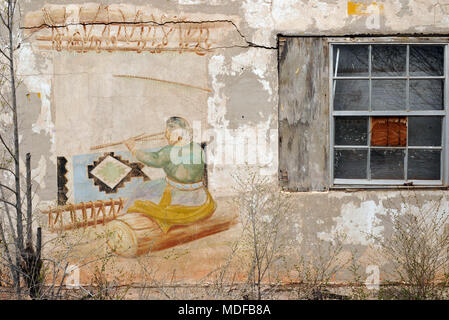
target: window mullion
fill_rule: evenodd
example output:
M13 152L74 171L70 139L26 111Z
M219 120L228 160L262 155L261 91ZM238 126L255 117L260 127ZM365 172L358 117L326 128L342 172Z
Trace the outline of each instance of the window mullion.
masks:
M371 116L369 116L368 119L368 129L367 127L368 132L367 139L368 146L367 153L368 151L367 158L367 179L371 181L371 148L370 150L371 142ZM372 110L372 45L369 45L368 49L369 49L368 57L369 77L369 112L373 111Z
M445 76L444 85L444 110L446 114L443 119L442 138L442 142L443 150L441 153L441 178L444 184L449 184L449 156L448 152L449 152L447 135L449 132L448 126L449 126L448 114L449 94L449 85L448 81L449 69L448 71L449 65L449 49L448 45L445 45L444 58L444 78Z
M410 45L407 45L406 62L406 78L407 76L406 85L406 108L407 112L410 111L410 91L409 93L410 87ZM408 154L409 132L409 123L408 118L407 116L406 135L406 146L405 150L404 169L404 178L407 182L408 180Z

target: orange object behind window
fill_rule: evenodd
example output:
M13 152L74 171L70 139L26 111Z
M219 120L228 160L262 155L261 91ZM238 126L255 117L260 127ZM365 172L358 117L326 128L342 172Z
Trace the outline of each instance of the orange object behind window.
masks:
M371 122L371 146L388 146L405 147L407 143L407 117L372 117Z

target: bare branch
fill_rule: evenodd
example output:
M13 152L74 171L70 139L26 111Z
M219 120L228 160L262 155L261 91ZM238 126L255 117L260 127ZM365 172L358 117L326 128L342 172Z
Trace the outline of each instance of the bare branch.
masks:
M14 273L12 267L13 269L14 264L11 257L8 245L6 241L6 239L2 221L0 219L0 236L3 243L4 244L4 248L6 255L8 263L8 267L9 267L11 271L11 276Z
M2 49L0 49L0 53L11 62L12 61L11 57L10 57L7 55L6 54Z
M11 206L15 208L16 208L16 204L13 203L3 199L0 199L0 202L2 202Z
M17 3L18 5L18 0L13 0L12 3L12 15L14 15L16 7Z
M0 98L2 98L2 99L7 106L7 107L11 109L11 111L14 111L12 106L10 104L8 100L8 99L5 98L1 92L0 93Z
M26 222L27 240L26 242L27 246L32 246L32 192L31 171L31 154L27 152L26 157L26 187L27 209L27 218Z
M0 14L0 17L1 21L5 27L9 29L9 25L10 24L6 23L4 16L3 18L3 14Z
M14 241L17 241L17 239L13 224L13 223L9 209L9 207L5 202L4 204L5 212L8 219L10 230L14 239ZM5 198L3 187L0 186L0 191L1 197Z
M15 161L17 161L16 158L4 140L1 134L0 135L0 140L5 148Z
M6 185L5 185L1 183L0 182L0 186L10 191L11 192L15 193L15 190L14 190Z
M0 73L0 75L3 79L4 78L5 81L10 82L10 79L7 77L2 73Z
M15 173L11 170L7 168L3 167L0 167L0 170L9 172L10 173L15 176Z

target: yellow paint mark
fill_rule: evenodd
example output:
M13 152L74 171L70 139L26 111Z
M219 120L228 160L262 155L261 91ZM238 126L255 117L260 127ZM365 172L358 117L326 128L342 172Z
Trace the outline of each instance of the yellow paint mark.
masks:
M38 98L41 99L41 93L37 93Z
M300 70L300 68L297 68L296 72L294 73L297 74L298 74Z
M285 110L284 109L284 106L282 104L281 106L281 111Z
M379 14L383 12L384 6L383 4L375 2L373 2L370 4L351 2L353 1L348 1L347 4L347 9L348 15L366 15Z

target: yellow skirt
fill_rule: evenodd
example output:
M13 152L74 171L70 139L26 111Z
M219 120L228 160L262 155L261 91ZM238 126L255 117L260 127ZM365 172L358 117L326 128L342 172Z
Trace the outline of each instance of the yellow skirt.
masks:
M136 200L133 204L127 211L127 213L142 213L153 219L160 227L163 232L167 233L172 226L181 225L187 225L209 217L213 214L216 209L216 204L209 192L205 187L203 187L207 195L207 199L203 205L197 206L171 205L171 192L174 187L167 185L160 200L159 204L149 201Z

